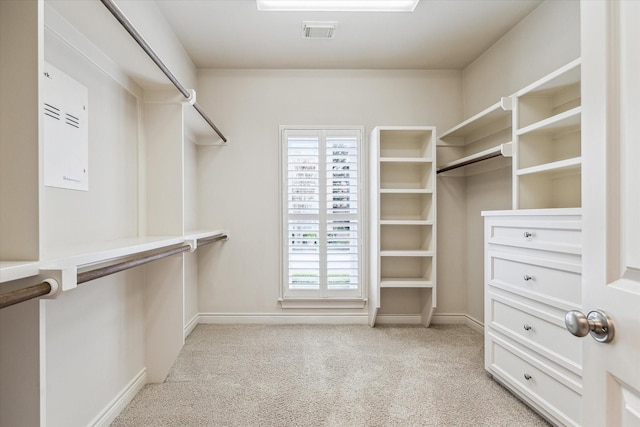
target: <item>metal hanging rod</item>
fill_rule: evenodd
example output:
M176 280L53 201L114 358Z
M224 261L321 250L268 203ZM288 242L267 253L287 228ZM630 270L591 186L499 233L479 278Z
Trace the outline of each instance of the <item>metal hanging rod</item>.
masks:
M116 273L167 257L190 250L192 246L185 244L180 246L167 249L163 251L140 256L140 257L115 264L90 270L77 274L77 285ZM44 280L42 283L0 294L0 309L48 294L52 289L51 285ZM228 234L221 234L204 238L197 240L197 247L205 245L221 240L228 239Z
M120 23L131 36L181 93L185 98L189 99L192 95L189 91L168 68L124 14L116 4L111 0L100 0L102 3ZM197 102L193 102L193 106L202 117L224 142L228 142L226 138L202 109Z
M228 235L226 234L220 234L222 235L218 235L200 239L197 242L197 246L200 247L209 244L213 243L220 240L228 239Z

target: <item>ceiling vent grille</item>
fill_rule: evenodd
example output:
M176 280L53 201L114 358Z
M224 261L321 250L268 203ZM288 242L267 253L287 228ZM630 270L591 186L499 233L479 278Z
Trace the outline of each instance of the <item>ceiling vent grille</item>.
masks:
M334 21L303 21L303 33L302 31L303 38L318 39L330 39L334 38L335 32L338 22Z

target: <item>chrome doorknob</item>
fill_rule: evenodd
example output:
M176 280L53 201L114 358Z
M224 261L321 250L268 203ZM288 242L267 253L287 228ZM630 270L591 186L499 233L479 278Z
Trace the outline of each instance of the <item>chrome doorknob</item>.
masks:
M600 310L596 310L589 312L586 316L579 311L573 311L566 312L565 319L565 325L567 330L575 336L583 337L590 333L592 338L601 343L608 343L612 341L614 336L614 327L611 318L604 312Z

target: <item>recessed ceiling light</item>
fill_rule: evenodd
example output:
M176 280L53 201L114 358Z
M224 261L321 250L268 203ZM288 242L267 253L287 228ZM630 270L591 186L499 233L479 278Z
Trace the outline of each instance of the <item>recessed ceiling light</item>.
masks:
M256 0L258 10L265 11L351 11L374 12L413 12L419 0Z

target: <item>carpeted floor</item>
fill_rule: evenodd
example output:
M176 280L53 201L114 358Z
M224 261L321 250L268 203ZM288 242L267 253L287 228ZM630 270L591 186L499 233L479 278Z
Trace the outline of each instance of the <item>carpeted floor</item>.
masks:
M483 336L465 326L379 326L375 328L357 325L199 325L188 338L182 351L164 384L147 384L111 426L338 426L342 427L371 426L548 426L546 422L489 377L483 369Z

